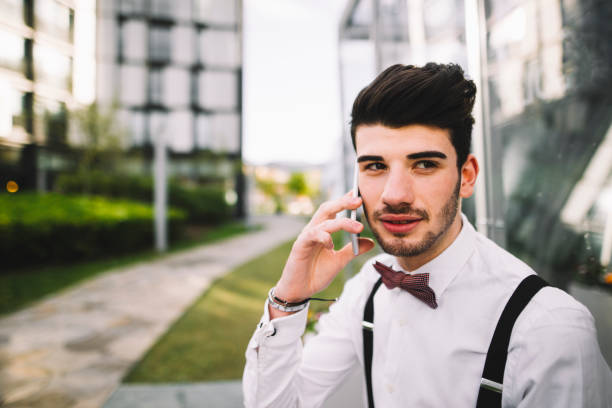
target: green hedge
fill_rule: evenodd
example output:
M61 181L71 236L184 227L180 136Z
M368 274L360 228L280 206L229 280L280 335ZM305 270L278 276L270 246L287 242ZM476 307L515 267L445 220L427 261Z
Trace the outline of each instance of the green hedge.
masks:
M153 196L153 181L151 177L109 174L98 172L90 172L88 173L66 174L59 176L56 182L56 190L63 193L84 194L93 194L107 197L131 199L148 203L152 202ZM225 201L225 192L222 187L214 186L186 186L176 180L169 180L168 187L169 205L184 210L190 222L202 224L218 224L231 219L232 209Z
M80 260L101 257L111 254L127 253L152 246L153 240L153 212L151 207L141 203L122 200L111 200L94 196L66 196L54 193L42 194L21 192L13 194L0 194L0 255L4 266L15 267L38 264ZM179 233L185 218L184 212L172 208L169 212L169 231L171 239Z

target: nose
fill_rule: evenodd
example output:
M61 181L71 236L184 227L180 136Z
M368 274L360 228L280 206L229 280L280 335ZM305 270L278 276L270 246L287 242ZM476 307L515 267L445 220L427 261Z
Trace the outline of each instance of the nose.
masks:
M415 198L413 186L413 182L407 170L403 168L391 168L389 171L381 198L384 204L391 206L396 206L403 203L412 204Z

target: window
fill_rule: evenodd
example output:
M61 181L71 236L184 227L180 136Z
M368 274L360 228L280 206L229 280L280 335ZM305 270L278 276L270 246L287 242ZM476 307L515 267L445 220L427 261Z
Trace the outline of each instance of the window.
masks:
M194 15L196 20L204 23L226 25L235 24L237 20L236 15L236 4L235 0L194 0Z
M0 30L0 44L2 44L2 52L0 52L0 67L6 68L24 73L24 64L25 60L24 49L25 39L12 33L6 32Z
M150 28L149 35L149 60L156 62L170 62L170 31L168 27L154 26Z
M53 0L37 0L34 2L35 8L34 12L35 16L35 29L65 41L72 42L73 40L72 36L73 30L74 13L70 8Z
M33 59L35 78L37 81L41 81L60 89L70 91L71 89L72 67L72 61L70 57L61 53L57 50L48 46L35 43L33 53Z
M168 0L150 0L150 8L151 16L161 18L173 18L173 7L172 3Z
M237 83L238 82L235 73L227 72L203 71L199 77L199 103L201 107L212 110L219 109L234 109L237 104L237 94L238 90Z
M15 22L24 23L23 16L24 15L23 8L23 0L0 0L0 10L2 10L2 13L0 13L0 18L1 18L7 21Z
M240 62L239 45L239 39L236 33L230 31L208 30L203 30L199 36L199 46L200 62L205 65L217 67L221 67L234 68L238 66Z

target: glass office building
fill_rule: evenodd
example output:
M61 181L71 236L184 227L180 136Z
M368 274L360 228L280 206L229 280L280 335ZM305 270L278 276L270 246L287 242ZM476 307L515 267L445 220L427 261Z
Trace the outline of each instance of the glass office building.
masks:
M481 164L481 180L474 198L468 200L466 212L478 229L528 263L552 284L568 290L589 307L596 318L604 355L612 362L612 324L605 311L610 303L612 241L612 55L612 2L600 0L355 0L349 2L340 25L340 63L345 119L348 124L351 103L358 91L383 69L394 63L419 65L429 61L459 63L479 86L473 146ZM353 155L347 129L345 151L347 175L352 167Z
M81 84L74 68L78 64L87 66L88 61L93 64L93 54L79 53L75 41L75 21L88 11L93 15L93 10L84 10L88 1L77 3L66 0L0 0L0 95L0 181L3 187L8 180L16 180L21 188L33 188L46 189L48 170L62 168L62 154L70 138L70 126L67 112L80 102L75 94Z
M241 91L242 66L241 35L242 5L240 0L118 0L98 2L97 51L97 98L104 105L118 104L120 119L129 131L130 139L127 143L128 147L150 151L158 137L163 137L170 153L169 170L171 175L197 179L225 179L241 198L241 114L242 110Z

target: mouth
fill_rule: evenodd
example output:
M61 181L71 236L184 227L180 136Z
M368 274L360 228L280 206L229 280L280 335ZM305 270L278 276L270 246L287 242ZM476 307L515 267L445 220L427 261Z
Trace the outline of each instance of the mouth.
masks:
M401 215L382 215L379 219L382 223L384 228L391 233L396 234L404 234L410 232L420 224L423 218L419 218L411 216Z

